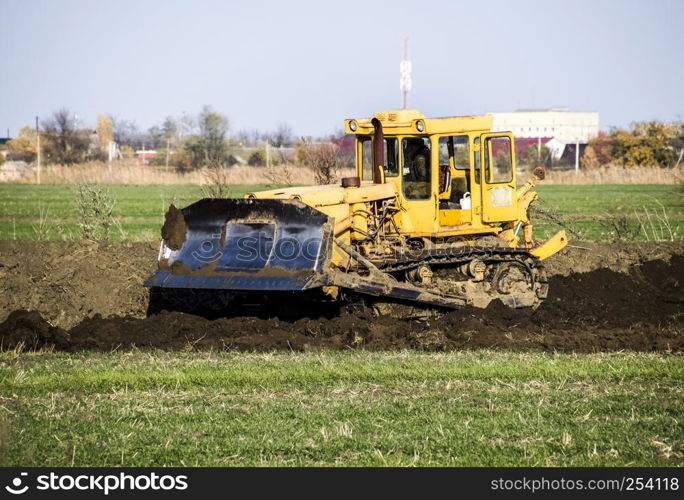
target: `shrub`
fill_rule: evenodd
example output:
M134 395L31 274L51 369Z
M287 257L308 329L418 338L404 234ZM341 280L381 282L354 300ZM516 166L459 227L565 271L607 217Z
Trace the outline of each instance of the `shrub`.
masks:
M84 239L95 240L109 240L111 229L115 224L115 220L112 213L114 206L114 202L108 191L97 185L83 184L78 184L76 187L78 225Z
M202 193L205 198L229 198L231 193L231 188L229 184L229 176L227 166L220 164L215 164L208 167L204 170L204 175L207 183L201 187Z
M264 150L258 149L251 153L248 159L248 164L251 166L260 166L265 165L266 161L266 156Z
M583 169L594 169L600 167L599 161L595 152L592 146L588 145L585 149L584 153L581 158L580 163Z
M341 167L341 163L338 155L340 148L335 144L327 142L315 144L308 141L304 141L298 144L298 153L303 163L310 166L314 173L314 179L316 184L323 185L335 183L338 179Z

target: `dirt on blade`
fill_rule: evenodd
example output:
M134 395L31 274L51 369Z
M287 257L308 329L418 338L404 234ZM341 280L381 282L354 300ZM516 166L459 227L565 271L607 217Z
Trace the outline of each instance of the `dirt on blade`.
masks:
M181 210L171 204L168 211L165 214L165 221L161 230L161 236L171 250L179 250L182 246L186 239L187 227Z
M44 347L70 351L87 349L106 350L136 347L171 349L236 349L243 350L382 349L411 348L434 350L478 348L588 352L612 350L665 351L680 352L684 350L684 243L634 244L620 243L609 245L580 243L547 261L550 278L550 296L537 310L513 310L494 302L486 310L472 308L446 313L422 312L400 305L344 308L337 313L309 308L301 315L284 317L275 308L255 314L249 309L230 310L231 316L209 319L200 315L163 311L147 318L148 291L141 284L155 264L158 247L152 244L57 242L0 242L0 322L0 340L3 349L32 349Z

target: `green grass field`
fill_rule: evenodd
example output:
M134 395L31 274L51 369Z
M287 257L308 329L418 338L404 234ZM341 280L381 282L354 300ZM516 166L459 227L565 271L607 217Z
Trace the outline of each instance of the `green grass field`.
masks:
M75 186L66 184L46 185L10 184L0 184L0 239L36 239L37 229L41 216L41 210L47 214L47 219L49 239L79 239ZM119 220L121 229L115 228L112 233L112 238L116 240L126 239L134 241L150 241L159 239L159 231L164 219L164 214L171 202L182 207L203 197L200 186L192 185L112 185L105 188L115 201L114 216ZM232 196L241 197L247 192L267 188L262 185L235 185L232 191Z
M654 233L665 238L684 239L684 194L677 185L613 185L547 186L541 185L537 188L541 198L540 207L559 216L563 223L573 234L589 240L608 241L627 234L620 235L604 220L614 218L619 222L623 219L633 233L626 236L639 240L652 239ZM0 184L0 239L37 239L42 211L44 216L46 233L49 239L77 239L80 235L77 222L75 187L68 185ZM119 222L112 234L112 239L144 240L157 240L164 213L170 202L183 206L203 197L200 187L192 185L163 185L129 186L116 185L107 187L116 204L114 214ZM542 238L549 236L559 229L559 225L548 220L536 219L537 233ZM262 189L267 186L255 186L235 185L232 192L233 196L242 196L245 192ZM646 236L639 228L637 217L641 218L647 230Z
M664 240L684 238L684 192L680 186L672 185L552 185L546 186L542 184L536 188L540 196L537 206L559 216L564 227L570 230L571 236L579 234L583 240L608 241L624 237L638 241L653 240L654 234ZM544 237L551 236L561 226L538 217L535 221L537 233ZM619 235L614 226L626 225ZM640 220L646 231L646 235L640 227Z
M438 354L419 352L337 352L260 354L201 352L132 352L61 354L0 352L0 465L43 466L94 465L295 465L552 466L684 465L684 356L672 354L621 353L581 355L471 351ZM604 241L616 238L604 221L611 216L632 225L649 211L652 225L663 224L663 210L675 239L684 237L684 196L678 186L654 185L541 186L539 206L560 218L567 227L587 239ZM36 239L42 213L49 239L78 238L74 186L0 184L0 239ZM113 230L113 239L156 240L169 202L183 206L203 196L198 186L109 186L119 227ZM536 221L536 234L544 238L560 227L546 219ZM234 186L234 197L264 186Z
M672 466L684 464L684 382L684 358L678 355L614 353L576 356L572 355L470 351L441 354L410 352L283 353L277 354L136 352L100 354L0 353L0 454L5 465L40 466L89 465L341 465L600 466Z

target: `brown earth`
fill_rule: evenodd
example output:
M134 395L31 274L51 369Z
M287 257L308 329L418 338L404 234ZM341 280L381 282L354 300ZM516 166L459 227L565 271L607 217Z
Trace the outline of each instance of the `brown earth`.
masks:
M172 250L179 250L185 241L186 237L187 227L181 210L171 204L169 209L165 214L165 221L161 230L161 235L168 247Z
M379 308L363 307L346 308L334 314L310 307L306 314L286 318L277 314L277 308L260 310L258 316L247 310L233 311L233 316L211 320L198 315L164 311L147 319L148 291L140 285L154 266L158 249L156 243L0 242L0 340L3 349L51 347L69 351L85 349L108 350L135 346L171 349L307 350L325 348L363 348L367 349L412 348L442 350L482 347L584 352L629 349L643 351L684 351L683 315L684 309L684 242L636 244L620 243L604 245L581 242L546 261L550 277L550 297L536 310L511 310L496 302L484 310L472 309L399 318L378 313Z

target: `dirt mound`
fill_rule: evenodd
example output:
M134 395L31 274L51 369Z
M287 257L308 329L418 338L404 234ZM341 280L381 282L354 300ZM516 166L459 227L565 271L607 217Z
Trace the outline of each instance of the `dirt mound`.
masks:
M548 274L566 276L576 273L587 273L594 270L603 269L627 273L634 267L649 261L661 260L668 262L673 255L684 255L684 241L668 242L644 242L640 243L628 242L599 243L583 241L572 241L568 246L556 255L544 262Z
M33 350L49 347L53 347L64 350L68 350L70 346L69 334L62 329L51 325L41 317L40 312L20 310L12 312L0 326L0 345L4 349Z
M96 316L84 319L67 332L50 326L36 312L16 311L0 327L3 348L12 348L21 342L20 349L51 345L58 349L74 351L83 349L104 350L133 347L172 349L307 350L326 348L341 349L353 348L376 349L411 348L442 350L485 347L521 350L543 350L569 352L585 352L629 349L643 351L666 351L680 352L684 350L682 315L684 311L684 257L675 254L668 262L658 260L631 267L629 274L603 269L564 276L557 274L550 279L550 297L536 310L512 310L497 302L485 310L471 308L420 319L400 319L387 315L379 315L371 307L330 317L303 318L293 321L240 316L212 320L199 316L177 312L163 312L148 318Z
M146 314L149 296L142 283L155 267L158 251L158 243L125 243L0 241L0 321L4 321L12 311L22 309L38 311L50 324L67 329L71 328L86 318L98 313L104 316L127 316L143 319ZM627 273L631 268L653 260L669 261L672 255L684 255L684 242L664 243L631 243L599 244L584 242L572 242L572 246L545 262L549 275L567 276L603 269ZM557 289L556 281L552 280L551 294L564 293Z
M485 310L472 311L467 318L463 310L450 313L440 320L440 327L450 339L460 341L469 340L475 347L497 347L585 352L627 349L644 351L657 350L683 351L684 347L684 331L682 317L684 310L684 293L681 286L684 281L684 257L675 255L670 262L652 261L633 267L629 274L602 269L563 277L558 275L550 278L550 297L535 311L509 309L500 304L494 304Z
M141 285L157 263L158 244L144 243L55 242L0 241L0 320L4 320L12 311L19 309L36 310L52 325L69 328L81 321L84 317L99 313L105 315L129 315L144 317L148 300L148 291Z

